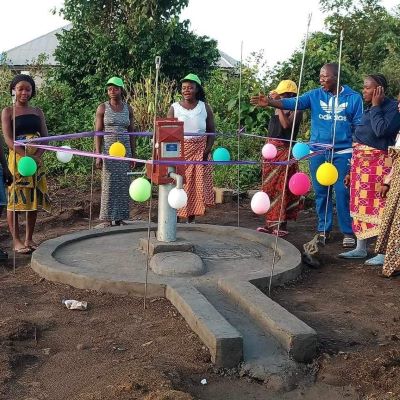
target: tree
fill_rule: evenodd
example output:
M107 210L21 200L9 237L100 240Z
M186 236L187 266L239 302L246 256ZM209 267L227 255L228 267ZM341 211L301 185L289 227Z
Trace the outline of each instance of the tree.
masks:
M357 71L364 73L371 73L380 70L386 59L400 54L400 22L399 15L389 13L381 4L381 0L362 0L358 1L344 0L320 0L321 5L323 10L329 12L329 14L325 21L326 26L333 35L338 36L343 29L345 35L344 46L344 50L349 57L349 61Z
M320 67L325 63L338 61L339 52L339 41L341 29L344 33L342 60L342 81L352 86L357 90L361 90L363 75L379 72L385 73L389 80L390 86L390 95L398 95L400 79L400 71L398 67L400 58L400 7L392 14L382 6L380 0L320 0L322 10L328 14L324 24L328 33L318 32L314 33L310 36L307 46L303 83L303 91L317 86ZM275 66L271 74L273 86L280 79L292 79L298 82L302 55L301 50L296 50L288 60Z
M155 56L160 55L162 60L162 74L171 79L179 79L191 71L199 74L202 78L206 78L219 56L215 41L204 36L200 37L189 31L189 21L180 22L178 16L183 7L188 4L188 0L90 0L65 0L64 6L60 11L64 18L72 22L72 30L64 31L59 37L59 45L54 55L60 64L57 73L57 79L79 89L78 96L98 96L98 92L93 93L93 88L103 87L107 78L113 75L121 75L132 80L136 81L153 69Z

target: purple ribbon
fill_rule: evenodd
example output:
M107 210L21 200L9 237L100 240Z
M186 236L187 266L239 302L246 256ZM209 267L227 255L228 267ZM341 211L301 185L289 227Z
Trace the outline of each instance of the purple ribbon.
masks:
M72 149L68 149L49 145L41 144L44 142L57 141L61 141L80 138L110 135L118 135L141 136L147 137L152 136L152 132L128 132L120 133L96 131L85 132L61 135L35 138L30 139L18 140L13 143L17 146L28 146L50 151L58 151L86 157L98 158L119 161L126 161L154 165L241 165L255 165L263 163L268 163L274 165L289 165L311 158L316 155L321 154L333 148L332 144L314 143L308 143L310 147L317 150L312 153L299 159L292 159L288 161L275 161L265 160L255 161L247 160L219 161L200 161L178 160L146 160L128 157L117 157L104 154L100 154ZM216 133L190 133L186 132L185 136L194 136L217 135ZM278 139L280 140L291 141L284 139Z
M135 162L153 165L223 165L227 166L234 165L255 165L263 163L268 163L274 165L290 165L302 160L306 160L318 154L324 153L326 150L320 150L306 156L298 160L296 159L292 159L288 161L269 161L265 160L255 161L248 160L238 161L201 161L179 160L149 160L127 157L119 157L72 149L65 148L54 146L29 143L26 143L22 141L16 141L14 145L33 147L43 149L43 150L70 153L76 155L94 158L108 159L109 160Z
M40 143L44 143L52 141L61 141L81 138L111 135L123 136L123 135L143 137L151 137L153 136L152 132L124 132L118 133L114 132L90 131L91 132L86 132L67 134L34 138L31 139L17 140L16 143L34 143L38 142ZM205 136L216 135L216 133L193 133L185 132L183 136Z

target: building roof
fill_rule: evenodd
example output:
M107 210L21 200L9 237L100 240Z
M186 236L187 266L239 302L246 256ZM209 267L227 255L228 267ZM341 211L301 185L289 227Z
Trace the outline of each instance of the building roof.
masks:
M220 58L217 63L217 66L221 68L234 68L239 65L239 61L236 60L231 57L227 54L220 50L219 49Z
M32 40L26 43L6 51L6 63L12 66L25 66L30 64L42 54L44 54L49 58L45 61L47 65L56 65L57 63L54 57L54 52L58 44L58 40L55 34L60 34L64 30L68 30L72 28L72 24L69 24Z
M6 51L6 63L11 66L18 67L28 66L41 55L44 54L48 57L45 64L52 66L57 65L54 55L54 51L58 45L58 40L55 34L60 34L64 30L70 30L73 24L69 24L64 26L21 45ZM217 62L217 66L224 69L234 68L239 62L225 53L219 50L220 58Z

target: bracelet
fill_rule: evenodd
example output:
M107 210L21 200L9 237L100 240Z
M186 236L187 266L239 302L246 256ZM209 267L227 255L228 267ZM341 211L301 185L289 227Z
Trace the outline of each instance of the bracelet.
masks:
M386 186L386 187L390 188L390 184L387 183L383 183L382 186Z

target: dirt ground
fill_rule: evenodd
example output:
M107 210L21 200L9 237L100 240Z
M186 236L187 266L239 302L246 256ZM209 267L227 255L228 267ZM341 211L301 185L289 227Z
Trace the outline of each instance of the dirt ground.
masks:
M0 266L0 399L9 400L106 400L111 399L178 400L200 399L211 400L335 399L400 399L400 279L384 279L378 276L379 270L362 264L340 260L335 256L342 251L340 237L337 233L321 253L322 266L318 269L306 269L298 280L273 292L272 297L316 330L319 337L319 353L315 363L317 373L314 386L297 389L290 393L269 393L262 384L237 376L234 371L216 371L211 364L208 351L169 302L164 299L153 299L144 312L142 299L75 289L69 286L45 281L29 268L30 256L17 256L15 275L12 259ZM88 197L77 191L53 189L53 215L40 215L35 239L39 242L88 227ZM313 211L305 211L297 223L289 224L290 235L286 239L299 247L312 237L315 227L315 217ZM224 225L237 225L236 202L216 206L198 222ZM243 200L240 209L240 226L254 228L260 225L261 219L250 212L248 200ZM88 301L88 311L69 311L61 304L62 298ZM11 241L2 217L0 236L2 246L11 253ZM133 219L147 219L147 210L143 207L131 210ZM93 215L98 215L99 193L95 190ZM206 386L199 383L203 379L207 380Z

